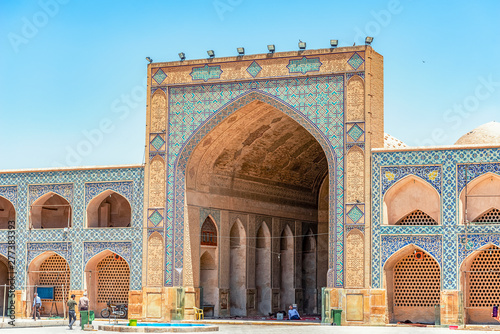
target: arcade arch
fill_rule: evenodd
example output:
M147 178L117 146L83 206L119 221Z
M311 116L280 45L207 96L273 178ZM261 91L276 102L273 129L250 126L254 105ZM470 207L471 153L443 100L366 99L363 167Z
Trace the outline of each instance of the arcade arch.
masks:
M465 316L465 322L471 324L498 324L491 316L491 311L493 306L500 304L500 248L492 244L488 244L475 251L466 258L461 265L460 272L460 286L464 296Z
M413 245L408 245L391 256L386 262L384 266L384 287L387 292L387 302L390 322L396 322L408 320L421 323L433 323L435 320L435 305L440 305L441 283L441 271L438 262L425 251Z
M0 316L3 315L7 315L8 303L8 293L9 289L8 286L5 295L4 293L4 285L9 285L9 276L11 271L9 270L8 259L2 255L0 255ZM4 306L5 304L5 309L3 308Z
M131 223L131 206L127 199L120 194L110 190L106 190L93 198L89 203L87 207L87 228L120 227L130 227Z
M100 310L106 307L107 302L111 301L112 303L119 304L128 303L130 284L130 270L129 265L125 259L117 254L109 250L106 250L94 256L88 261L85 267L85 290L87 291L90 302L89 308L98 311L96 316L100 316Z
M36 200L31 206L31 224L32 228L36 229L59 228L64 228L71 227L71 205L64 197L52 192L43 195Z
M214 305L215 316L264 315L284 309L289 304L297 303L300 311L307 305L307 312L313 313L318 311L317 290L326 284L326 273L328 266L328 256L326 251L320 256L318 249L318 241L314 235L320 229L327 232L320 245L327 250L328 216L328 161L321 145L305 128L276 107L276 103L266 102L267 96L244 104L237 101L239 108L226 118L203 137L191 153L185 169L187 217L190 227L192 246L199 244L199 251L193 255L193 268L201 268L193 275L195 287L203 287L202 302ZM215 227L217 231L217 245L205 245L210 230L204 227L207 216L200 216L201 208L219 212L220 216ZM320 187L327 201L320 206L324 212L319 220ZM211 263L212 258L215 263L208 269L204 263ZM287 249L280 249L282 237ZM207 282L213 282L214 286L207 289ZM224 298L228 298L227 309Z
M415 175L410 175L397 182L389 188L384 197L383 204L383 223L387 225L436 225L440 224L440 197L437 191L428 183Z
M0 229L8 229L9 227L9 221L14 221L15 223L15 218L16 214L15 209L12 203L8 200L3 197L0 196Z
M70 287L70 267L67 261L61 256L54 252L48 251L41 254L32 260L28 267L28 284L29 288L27 294L28 305L33 302L33 297L36 287L41 286L54 287L54 300L50 300L42 299L42 303L44 307L43 313L48 314L51 309L54 313L56 309L52 304L57 307L57 310L61 316L63 309L63 303L67 302L68 295Z
M460 222L464 224L465 220L470 222L487 223L500 224L500 175L492 173L486 173L470 181L465 188L461 191L459 204L460 208Z

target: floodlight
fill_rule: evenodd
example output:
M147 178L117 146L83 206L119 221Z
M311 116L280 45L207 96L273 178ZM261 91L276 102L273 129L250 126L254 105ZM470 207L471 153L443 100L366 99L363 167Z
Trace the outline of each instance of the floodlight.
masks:
M373 37L369 37L369 36L365 38L365 43L366 45L370 45L373 41L374 38Z
M276 45L272 44L267 46L268 50L270 53L274 53L275 51L275 46Z
M299 40L298 46L300 50L305 50L306 48L306 42L303 42Z
M181 52L178 54L181 61L185 60L186 57L184 52Z
M238 47L237 50L238 54L241 56L245 54L245 50L244 47Z
M330 44L332 48L336 48L338 45L338 40L332 40L334 39L330 40Z
M154 62L153 61L150 57L146 57L146 60L150 63Z
M213 50L208 50L207 53L210 58L214 58L215 56L215 54Z

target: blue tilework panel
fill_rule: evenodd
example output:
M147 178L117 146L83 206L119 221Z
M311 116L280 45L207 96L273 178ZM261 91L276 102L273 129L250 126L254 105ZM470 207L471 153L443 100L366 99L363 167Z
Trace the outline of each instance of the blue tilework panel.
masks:
M438 262L441 267L442 263L442 235L426 236L402 235L383 235L380 242L381 246L381 251L380 266L383 267L386 261L397 251L409 245L414 245L422 249L428 253Z
M247 71L254 79L258 74L259 74L262 69L262 67L255 61L254 61L248 66Z
M347 61L350 66L355 70L356 70L363 64L364 60L358 53L354 53L348 61Z
M486 247L490 245L494 245L500 248L500 234L467 234L467 236L464 234L460 234L458 240L458 267L459 269L465 259L473 253L474 256L478 254L477 250ZM497 226L497 230L500 227L500 226Z
M162 69L158 69L154 75L153 74L153 79L159 84L160 84L164 81L167 76L163 70Z
M206 65L202 67L195 67L193 68L191 73L190 74L192 78L192 80L202 80L206 82L207 81L211 79L219 79L223 71L222 71L220 66L219 65L213 66Z
M290 60L288 65L287 66L289 73L300 73L305 74L308 72L318 72L322 64L319 57L313 58L302 57L301 59L295 60Z
M25 279L26 266L32 259L46 251L53 251L68 260L71 272L71 289L78 290L83 288L84 254L84 242L90 242L101 243L105 245L127 242L131 247L129 260L131 276L130 285L132 290L141 289L142 261L143 194L143 183L144 173L142 167L124 167L120 168L67 170L9 173L0 173L0 188L15 186L17 199L14 206L16 211L16 289L26 284ZM89 200L99 193L108 189L118 192L130 201L132 211L131 228L117 228L89 229L85 228L86 207ZM29 205L39 197L49 192L55 192L66 198L71 203L72 211L72 225L66 233L63 229L28 229ZM7 230L0 230L0 244L7 243Z
M177 285L178 276L173 269L182 267L183 248L184 199L185 170L189 156L195 147L205 135L241 107L255 100L259 100L269 104L289 116L300 124L316 138L325 152L330 168L330 216L329 267L335 274L330 286L343 286L343 159L344 135L343 117L344 81L343 75L321 77L293 78L259 81L200 85L169 88L169 121L167 169L167 208L165 245L166 244L165 286Z
M0 186L0 196L8 200L12 203L14 207L17 207L17 187L15 186Z
M433 238L442 238L442 287L446 290L458 290L458 269L468 251L464 248L466 244L460 244L462 238L460 234L465 232L464 227L458 223L459 203L459 191L465 184L465 176L464 165L468 164L468 181L489 172L498 174L498 167L500 160L500 150L495 148L461 149L443 150L373 152L372 165L372 284L373 288L381 288L383 267L381 261L387 252L387 246L393 251L405 246L401 244L382 245L383 241L391 237L398 237L402 235L414 238L421 238L419 246L434 256L436 242ZM390 186L409 175L414 175L428 182L440 194L441 210L441 226L382 226L382 220L383 196ZM500 225L480 226L469 226L466 233L470 234L469 242L471 249L476 249L488 242L496 243L497 237L489 234L500 234ZM487 234L484 236L474 236L474 234Z

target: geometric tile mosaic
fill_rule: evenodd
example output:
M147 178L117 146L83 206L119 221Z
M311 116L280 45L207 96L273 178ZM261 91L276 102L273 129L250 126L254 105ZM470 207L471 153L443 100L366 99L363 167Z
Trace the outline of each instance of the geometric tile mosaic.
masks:
M151 144L156 150L156 151L160 150L164 145L165 144L165 140L163 140L163 139L160 135L156 135L152 141L151 140Z
M347 133L354 141L358 141L361 136L363 135L364 131L356 124L354 124L347 132Z
M354 70L356 70L363 64L364 60L358 53L354 53L351 57L347 62Z
M71 289L79 290L83 288L83 260L84 242L96 242L106 244L124 242L132 245L130 260L130 288L135 291L142 287L142 243L144 171L142 166L136 167L125 167L77 170L62 170L0 174L0 191L7 186L15 186L17 199L13 202L16 213L16 275L16 287L19 288L25 284L25 269L28 262L45 251L53 251L68 260L71 274ZM127 228L100 229L96 228L85 228L86 207L89 201L98 194L108 189L113 190L126 198L129 202L132 210L131 221L131 227ZM66 198L71 205L72 211L72 225L66 233L63 229L28 229L29 205L40 196L49 192L54 192ZM8 239L8 231L0 229L0 252L4 249Z
M288 70L289 68L289 73L300 73L305 74L308 72L315 72L319 71L322 64L320 61L319 57L315 58L306 58L305 56L300 59L296 60L290 60L288 65L287 66Z
M167 76L163 70L162 69L158 69L158 71L153 75L153 79L159 84L160 84L164 81Z
M171 286L174 282L174 267L182 268L183 250L184 199L184 173L189 155L204 135L245 104L257 99L269 104L286 114L308 130L320 143L328 159L330 175L330 203L337 203L331 208L330 227L329 268L334 268L332 286L343 287L343 190L343 147L344 143L343 108L344 78L341 74L323 77L289 78L231 83L217 83L206 85L185 86L179 87L173 86L168 88L168 111L169 129L166 141L169 149L167 160L167 207L165 221L165 256L166 260L165 275L165 286ZM300 70L309 71L313 67ZM313 66L310 61L307 66Z
M380 264L382 268L386 261L396 252L409 245L414 245L422 249L432 256L441 266L442 262L442 235L426 236L396 235L383 235L381 238Z
M382 287L382 266L381 259L386 258L388 253L395 252L406 243L401 241L401 236L420 238L418 246L429 253L438 251L435 247L438 241L421 239L425 237L441 238L442 242L441 250L442 258L441 262L442 286L444 290L455 290L459 289L458 282L459 266L467 254L489 243L500 245L500 224L482 225L472 225L467 228L468 239L464 238L465 230L464 225L458 223L458 195L465 185L465 164L468 164L467 169L469 183L475 178L489 172L499 174L500 150L495 148L478 148L476 149L452 149L440 150L373 152L372 159L372 288L378 288ZM392 226L382 225L383 195L394 183L408 175L414 175L426 181L440 194L442 225L430 226Z
M149 216L149 220L152 224L154 227L158 227L159 224L163 221L163 217L162 214L160 214L158 210L154 209L156 210L150 210L148 211L152 212Z
M262 69L262 67L255 61L254 61L248 66L247 71L254 79Z
M363 212L356 206L354 206L347 214L347 216L351 219L353 223L357 223L361 218L363 216Z
M10 201L13 205L15 208L17 205L17 186L0 186L0 196Z

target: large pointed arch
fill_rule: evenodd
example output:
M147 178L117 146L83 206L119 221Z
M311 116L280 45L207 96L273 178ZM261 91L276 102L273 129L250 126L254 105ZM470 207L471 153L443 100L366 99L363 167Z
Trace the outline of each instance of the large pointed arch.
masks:
M320 129L306 115L273 96L263 92L254 90L240 96L224 105L203 123L181 146L173 164L175 169L169 169L168 175L173 175L172 184L168 185L172 190L172 199L166 202L175 203L169 212L174 223L173 235L167 236L166 245L168 249L166 253L173 257L170 261L166 261L166 273L174 276L166 279L166 285L177 282L179 278L173 267L182 267L183 255L183 227L184 223L185 189L181 185L185 185L192 175L192 171L186 169L192 152L205 136L225 120L230 120L231 115L241 108L255 101L266 104L282 112L300 125L318 142L325 155L327 161L330 186L330 200L336 204L338 195L337 182L337 158L334 149ZM334 233L330 234L329 243L337 244L336 232L338 228L335 209L333 205L329 210L329 224L334 226ZM333 269L337 252L329 260L329 266ZM316 180L318 190L325 176L323 175ZM332 279L329 284L334 284ZM340 255L343 250L339 250Z

